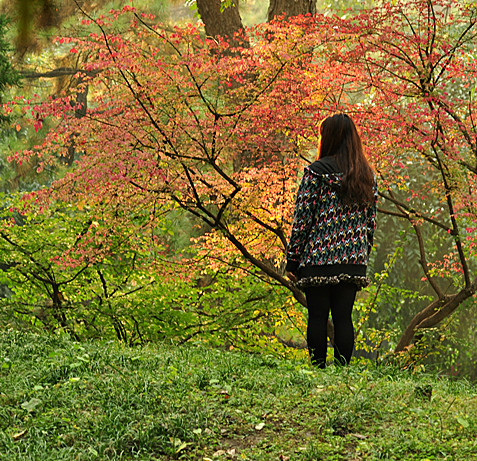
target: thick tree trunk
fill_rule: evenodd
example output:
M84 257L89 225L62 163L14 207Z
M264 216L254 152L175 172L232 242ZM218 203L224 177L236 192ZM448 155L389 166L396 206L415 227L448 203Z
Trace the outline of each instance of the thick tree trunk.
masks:
M197 0L197 8L205 28L206 34L211 37L215 37L220 36L232 39L234 34L243 29L243 26L239 11L239 2L237 0L230 6L221 10L221 0Z
M205 30L207 35L212 37L221 36L233 37L235 33L241 30L243 26L239 10L239 0L234 1L232 5L225 8L221 12L221 0L197 0L198 11L204 24ZM285 13L288 18L302 14L316 14L316 0L270 0L268 11L268 21L271 21L275 16L279 16Z
M270 0L268 12L268 21L274 20L275 16L279 16L285 13L287 17L297 16L301 14L316 14L316 0Z

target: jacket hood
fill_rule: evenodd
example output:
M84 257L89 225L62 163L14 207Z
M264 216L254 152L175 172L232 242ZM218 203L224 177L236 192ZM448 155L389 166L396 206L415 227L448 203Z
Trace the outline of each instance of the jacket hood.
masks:
M336 161L335 157L325 157L314 162L307 167L311 175L316 178L323 183L327 184L332 187L336 188L340 187L343 174L339 170Z

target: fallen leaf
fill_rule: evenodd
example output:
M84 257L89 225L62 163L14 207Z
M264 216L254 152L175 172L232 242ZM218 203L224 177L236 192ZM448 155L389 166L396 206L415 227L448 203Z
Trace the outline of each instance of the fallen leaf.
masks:
M35 408L43 402L41 400L36 398L32 398L30 401L26 401L21 404L21 407L26 410L30 412L34 411Z
M12 436L13 440L18 440L24 436L28 431L29 430L24 430L22 431L17 433Z
M265 423L263 422L260 423L255 426L255 428L258 432L259 431L263 429L265 425Z
M191 445L191 443L183 442L182 442L178 448L177 447L176 454L177 454L181 451L185 449L186 447L187 449L187 446Z
M460 424L464 429L469 427L469 422L465 419L459 416L459 417L456 418L458 423L460 423Z
M326 387L322 386L317 386L314 390L315 393L319 393L324 392L327 390Z

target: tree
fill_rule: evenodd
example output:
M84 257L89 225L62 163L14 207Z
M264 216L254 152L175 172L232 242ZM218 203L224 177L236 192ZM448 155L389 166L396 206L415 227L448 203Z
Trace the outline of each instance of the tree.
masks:
M48 195L79 203L94 203L114 230L116 219L134 219L136 209L150 210L149 228L154 229L156 214L173 207L187 211L207 225L207 234L197 242L200 254L244 272L255 266L265 282L284 286L304 305L304 295L283 276L283 258L297 184L295 179L303 164L312 159L318 123L325 114L341 109L350 112L362 128L366 147L380 175L382 211L410 221L420 247L420 264L426 279L437 298L413 319L397 346L397 352L408 346L417 330L437 324L477 291L477 280L471 269L476 247L475 232L476 157L475 100L476 61L472 53L476 17L473 8L442 1L412 0L361 12L346 20L318 15L277 20L243 32L254 40L236 46L231 54L228 40L202 37L198 27L178 28L170 33L129 7L113 15L111 21L124 14L132 14L132 27L126 35L108 34L108 20L97 23L100 31L87 39L66 39L74 51L87 50L93 57L84 70L84 84L95 88L86 117L73 117L79 104L69 96L44 103L31 101L25 112L33 111L32 123L53 116L60 122L39 147L16 155L19 161L37 153L45 165L64 154L72 135L83 153L75 169L55 183ZM426 247L427 226L433 226L443 234L443 245L452 245L454 251L441 260ZM244 168L234 169L234 159L245 152L252 160ZM453 278L452 292L442 284ZM15 109L14 101L6 109Z
M282 23L258 27L253 33L263 34L262 48L243 47L239 54L223 57L222 50L229 46L226 42L201 38L197 27L168 33L145 22L147 18L135 15L136 24L128 36L113 38L105 34L84 41L68 40L75 52L86 49L95 57L85 70L84 85L94 84L95 90L87 118L70 117L79 108L73 97L65 97L41 104L32 101L23 110L29 114L32 109L36 120L54 117L64 121L48 133L43 144L16 157L24 160L37 152L46 166L59 156L65 156L72 135L84 153L79 162L82 166L58 182L52 196L79 203L93 203L104 208L113 229L118 216L135 215L135 209L147 207L160 213L173 204L188 211L216 231L209 236L207 246L216 241L223 248L222 257L237 266L237 250L262 271L269 280L289 288L303 304L305 296L284 277L281 264L296 187L296 173L302 160L296 155L299 143L307 145L306 134L313 131L310 121L320 119L319 109L310 120L309 111L322 102L326 84L317 79L310 87L304 75L310 68L308 43L301 44L295 39L302 36L302 20L298 19L294 30ZM234 159L245 151L256 160L253 167L234 172ZM155 225L156 213L151 211L151 230ZM284 117L279 108L284 108L294 120ZM17 110L16 102L12 102L8 110ZM252 81L246 78L251 72L257 77ZM275 35L271 43L267 38L270 31ZM314 101L310 91L321 97ZM283 147L290 152L284 156Z
M3 102L3 94L8 87L16 85L19 83L19 74L13 67L10 60L9 53L11 50L10 46L5 36L9 22L5 15L0 15L0 103ZM8 119L0 115L0 122L4 122Z
M358 39L356 45L357 65L361 65L369 96L364 103L366 117L361 124L367 128L369 137L374 140L378 170L383 186L381 194L385 204L392 204L396 210L391 212L386 205L382 211L396 215L408 221L414 229L420 252L419 262L425 278L435 294L435 300L413 317L395 348L398 353L409 346L417 330L435 326L477 292L477 278L472 268L476 253L476 239L477 133L475 121L477 109L474 91L477 75L477 63L473 55L477 33L477 13L475 6L437 0L391 3L357 18L355 25ZM429 249L429 233L440 234L444 245L449 248L448 253L441 259Z
M46 209L41 202L35 203L35 196L15 194L2 195L0 205L0 279L3 286L8 286L8 295L0 297L0 319L4 325L21 327L30 326L52 332L61 329L77 339L110 336L109 327L114 331L117 339L130 343L140 340L145 333L143 314L136 306L137 300L133 297L139 292L148 292L155 282L150 273L151 266L150 247L140 237L132 247L129 241L139 234L130 223L127 229L117 227L118 233L114 237L110 232L107 242L103 240L103 228L105 224L89 206L82 206L81 210L70 204L52 201ZM144 264L145 257L148 263L146 268ZM156 251L160 251L160 246L156 245Z

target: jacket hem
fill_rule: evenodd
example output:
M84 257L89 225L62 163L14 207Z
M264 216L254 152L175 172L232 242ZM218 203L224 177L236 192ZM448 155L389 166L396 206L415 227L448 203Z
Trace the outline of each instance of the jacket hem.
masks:
M345 274L338 274L340 275L328 276L319 276L305 277L300 279L295 285L301 290L315 286L332 285L336 285L342 282L346 282L355 284L359 290L366 287L370 285L371 281L368 277L364 276L360 276Z

